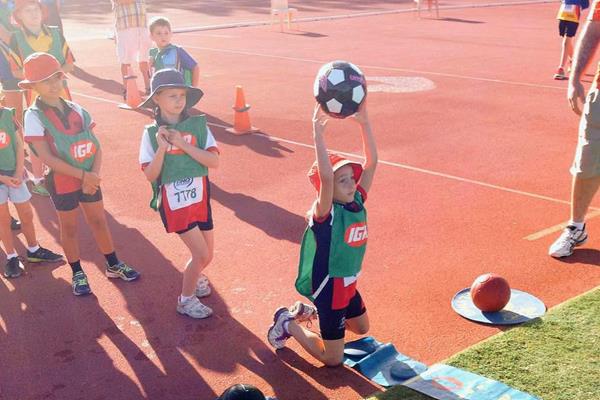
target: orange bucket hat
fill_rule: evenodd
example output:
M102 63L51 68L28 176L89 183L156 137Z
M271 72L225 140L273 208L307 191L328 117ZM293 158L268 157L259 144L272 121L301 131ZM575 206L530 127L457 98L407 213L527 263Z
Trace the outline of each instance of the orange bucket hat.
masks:
M345 158L338 154L333 153L329 153L328 156L334 172L338 170L342 167L346 165L350 165L353 170L353 175L356 182L359 181L363 171L363 168L361 164L357 162L351 161ZM320 190L321 182L319 177L318 168L316 160L308 172L308 177L311 183L315 188L318 192Z
M23 89L30 89L32 84L46 80L57 74L62 74L63 78L65 75L61 68L61 65L55 57L49 54L41 52L36 52L26 58L23 64L23 71L25 79L19 82L18 86Z

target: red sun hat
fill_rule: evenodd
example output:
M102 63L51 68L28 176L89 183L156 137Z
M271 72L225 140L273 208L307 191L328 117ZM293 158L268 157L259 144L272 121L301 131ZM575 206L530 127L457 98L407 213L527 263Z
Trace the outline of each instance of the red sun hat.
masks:
M328 156L333 169L334 173L342 167L346 165L350 165L353 170L353 176L356 182L359 181L363 171L363 168L361 164L357 162L351 161L338 154L333 153L329 153ZM308 177L311 183L315 188L318 192L320 189L321 183L318 171L318 166L316 160L308 172Z
M63 78L65 76L60 64L56 58L48 53L36 52L26 58L23 64L23 73L25 79L19 82L18 86L23 89L31 89L31 84L43 81L52 77L57 74L62 74Z

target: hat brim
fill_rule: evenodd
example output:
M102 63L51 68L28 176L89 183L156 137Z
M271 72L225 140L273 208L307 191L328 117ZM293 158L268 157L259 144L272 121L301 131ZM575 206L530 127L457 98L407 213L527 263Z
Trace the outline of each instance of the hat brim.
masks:
M67 79L67 78L66 74L62 71L57 71L44 78L34 81L28 80L26 79L18 82L18 87L22 89L31 89L31 85L47 80L58 74L61 74L63 79Z
M153 99L154 96L160 91L166 89L186 89L186 109L189 109L195 106L203 96L203 92L201 89L182 84L164 84L156 88L143 103L140 104L139 107L146 108L153 108L157 106Z
M349 165L352 167L353 171L353 176L356 182L360 180L363 171L363 167L360 163L356 162L346 159L339 161L332 166L333 171L334 173L338 170L344 166Z

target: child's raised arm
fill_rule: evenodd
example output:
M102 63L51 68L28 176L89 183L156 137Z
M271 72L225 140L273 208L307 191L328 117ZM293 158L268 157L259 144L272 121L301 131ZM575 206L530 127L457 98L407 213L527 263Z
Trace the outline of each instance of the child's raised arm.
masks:
M315 146L316 157L320 182L320 186L317 203L314 211L315 217L320 218L327 216L331 209L333 201L334 183L334 173L329 158L325 142L323 136L328 120L327 116L321 109L320 105L316 104L313 116L313 135Z
M367 192L368 192L372 184L373 179L378 161L378 157L376 145L372 132L371 126L368 115L366 101L365 101L359 110L354 116L354 120L361 125L361 133L363 145L363 152L365 157L365 161L363 165L363 172L360 181L356 182Z

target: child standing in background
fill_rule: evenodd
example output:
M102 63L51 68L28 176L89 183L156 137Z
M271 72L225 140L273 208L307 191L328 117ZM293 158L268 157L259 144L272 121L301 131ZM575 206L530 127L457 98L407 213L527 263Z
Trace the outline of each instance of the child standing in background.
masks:
M565 72L565 66L569 63L570 65L573 55L573 39L577 32L582 9L583 10L589 7L589 0L561 0L561 4L557 16L559 23L559 35L562 39L561 56L559 65L555 74L554 75L554 79L559 80L564 80L568 79L568 75Z

